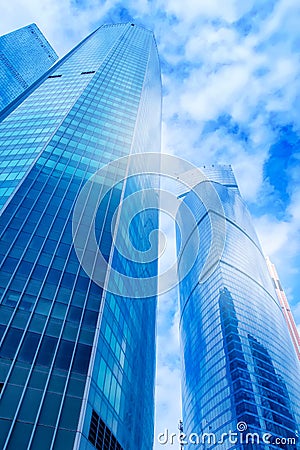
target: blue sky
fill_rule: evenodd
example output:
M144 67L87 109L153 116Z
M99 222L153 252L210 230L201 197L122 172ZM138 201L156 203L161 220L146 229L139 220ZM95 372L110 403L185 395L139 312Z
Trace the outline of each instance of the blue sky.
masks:
M213 163L232 163L242 193L251 211L264 251L275 263L298 324L300 324L299 230L300 226L300 151L300 116L299 112L300 92L300 5L299 0L185 0L126 1L72 0L12 0L2 5L0 30L2 34L29 23L36 22L60 56L64 54L96 27L104 23L133 21L152 29L156 37L161 60L164 97L163 102L163 151L183 157L198 165ZM162 431L167 426L174 431L180 414L179 401L179 355L176 304L176 291L161 299L159 322L157 400L157 432Z

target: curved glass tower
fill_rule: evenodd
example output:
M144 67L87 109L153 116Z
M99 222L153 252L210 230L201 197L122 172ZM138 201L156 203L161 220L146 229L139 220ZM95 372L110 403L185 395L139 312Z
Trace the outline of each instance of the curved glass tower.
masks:
M202 190L208 182L217 194L224 213L224 222L226 235L223 253L215 252L213 235L219 233L218 229L212 230L214 215L219 214L213 203L204 205L192 190L183 197L183 202L191 209L197 224L195 232L199 233L201 241L200 251L193 267L188 275L180 284L180 299L181 313L180 328L183 356L183 410L184 432L188 435L197 432L202 448L229 449L267 449L276 448L297 449L299 445L298 441L300 393L299 382L299 363L265 261L246 206L240 195L230 166L216 166L202 170L210 181L203 182ZM183 251L179 256L178 269L180 273L189 258L188 243L190 236L183 243ZM179 209L178 220L179 229L184 230L184 218ZM196 446L191 443L186 447L192 450ZM178 232L178 244L182 238ZM207 273L202 272L203 267L207 268Z
M129 23L102 26L83 41L18 98L1 117L0 129L1 143L0 162L2 169L0 184L2 205L1 224L0 374L0 448L4 450L133 449L152 449L154 404L155 328L156 298L142 300L132 299L125 286L120 295L111 294L110 286L120 282L110 268L137 278L146 272L155 277L158 265L154 261L143 267L117 253L114 243L119 228L118 221L113 221L116 209L133 191L153 185L152 181L142 177L119 182L106 194L97 211L88 211L81 219L81 249L95 270L99 268L96 249L89 248L88 243L94 231L102 254L109 264L105 269L105 289L95 283L80 265L73 245L72 222L74 207L79 194L89 178L102 167L120 157L147 151L160 151L161 89L159 61L153 33L143 28ZM124 246L130 239L135 247L141 247L153 228L157 229L158 213L154 209L136 217L129 235L123 236ZM121 179L129 169L121 164L93 185L93 195L99 196L102 188L113 185L114 177ZM90 229L93 216L95 228Z

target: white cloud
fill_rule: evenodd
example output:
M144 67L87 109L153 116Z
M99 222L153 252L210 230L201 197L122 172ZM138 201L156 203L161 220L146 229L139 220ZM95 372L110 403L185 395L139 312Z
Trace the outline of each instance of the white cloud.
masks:
M161 450L162 446L157 440L157 435L167 429L171 432L177 432L177 427L179 419L181 419L181 386L179 334L179 313L177 300L177 289L174 290L160 297L158 318L157 361L156 396L156 420L154 446L154 450ZM164 445L163 449L174 449L174 445Z
M261 29L261 40L263 37L264 40L273 35L283 31L287 33L287 38L290 40L295 37L295 30L298 35L299 31L298 21L300 10L300 6L298 0L279 0L275 5L273 13L264 21L264 25ZM282 44L286 46L287 42L286 41Z
M178 369L171 370L168 366L169 365L159 364L157 375L156 398L156 409L157 413L154 437L154 449L156 450L169 449L174 450L174 445L171 444L162 446L157 440L159 433L163 433L166 429L171 433L175 433L178 432L177 427L178 423L181 418L181 414L180 405L181 401L180 380L180 373Z
M206 74L202 69L195 70L184 84L184 89L180 98L180 106L189 113L192 119L201 121L215 119L221 114L230 113L233 105L238 101L240 92L245 90L249 81L249 73L246 67L241 64L233 66L223 66L220 70Z
M267 214L255 219L254 220L255 227L258 234L265 254L271 257L273 256L289 243L289 237L293 230L293 228L288 222L276 221L274 217Z
M195 22L200 19L213 19L220 18L230 23L239 19L240 16L250 9L253 2L249 0L246 0L242 2L235 0L228 0L225 2L221 0L212 0L208 1L202 0L189 0L185 2L178 0L166 0L161 6L170 14L174 14L184 22L185 26Z
M177 52L172 61L176 63L180 62L179 69L187 62L191 65L185 73L182 83L172 73L165 78L168 94L164 102L166 122L163 135L166 147L178 155L188 158L198 165L213 163L232 163L243 197L254 204L262 193L269 189L268 183L264 180L263 172L264 164L269 158L269 150L278 138L278 129L274 129L274 114L277 114L277 126L293 123L296 130L300 129L298 109L300 87L298 50L300 39L298 24L300 12L299 1L278 2L273 12L260 23L256 21L256 33L244 36L227 24L215 22L200 21L198 28L194 25L182 31L184 27L180 22L176 29L177 35L182 38L184 51ZM256 219L257 230L266 253L272 255L286 285L296 286L296 274L299 261L295 259L299 246L299 211L300 199L296 193L296 187L299 182L299 166L294 177L289 178L288 190L293 193L290 204L286 211L286 219L276 219L273 215L266 213L260 219ZM203 134L204 125L207 120L215 120L224 113L230 114L235 122L241 127L245 127L248 138L245 142L224 127L208 134ZM172 46L165 52L172 55ZM296 297L291 293L290 298ZM173 116L176 120L170 121ZM178 44L174 48L180 48Z
M290 203L287 209L287 213L288 219L284 220L276 220L271 214L265 214L259 217L254 218L254 224L261 241L264 253L269 256L281 260L280 266L284 267L285 266L293 268L288 262L288 260L298 255L300 248L300 196L300 190L299 188L293 192Z
M254 219L254 224L262 245L264 254L270 256L272 262L276 265L280 280L286 292L287 298L289 302L297 324L300 325L300 300L297 287L299 282L299 263L300 241L300 214L299 210L300 200L300 190L296 190L292 197L291 202L287 211L289 218L284 221L276 220L269 213Z
M76 7L76 3L69 0L62 1L58 0L32 0L29 2L25 0L13 0L2 5L1 12L1 35L33 22L37 24L59 55L61 57L82 39L96 28L98 23L105 15L117 2L116 0L103 1L100 7L98 0L89 0L83 9L80 4Z

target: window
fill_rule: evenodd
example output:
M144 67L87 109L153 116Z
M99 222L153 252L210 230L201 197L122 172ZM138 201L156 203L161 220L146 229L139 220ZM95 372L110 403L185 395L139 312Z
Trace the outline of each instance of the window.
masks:
M94 71L84 71L86 72L81 72L81 75L86 74L91 74L96 72Z
M113 434L96 412L93 409L90 425L89 435L88 440L95 446L97 450L103 450L101 449L110 450L123 450L123 449Z

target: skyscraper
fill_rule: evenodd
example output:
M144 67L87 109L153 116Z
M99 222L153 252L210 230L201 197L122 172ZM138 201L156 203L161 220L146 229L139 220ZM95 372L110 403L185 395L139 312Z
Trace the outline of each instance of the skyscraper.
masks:
M197 225L191 234L178 234L179 259L178 266L179 274L183 271L190 257L190 242L195 234L200 233L200 249L189 275L180 282L180 303L181 307L180 330L182 344L184 369L182 386L183 404L183 417L185 433L198 433L203 443L203 448L228 449L245 449L256 448L263 449L278 448L298 449L297 434L299 427L299 365L281 308L268 272L264 257L245 204L241 197L231 168L226 166L214 166L202 170L208 179L182 197L184 206L189 207L194 215ZM184 230L185 217L181 206L178 215L178 229ZM214 237L225 231L224 249ZM215 198L211 202L210 193L214 192ZM186 448L195 448L193 443Z
M4 108L17 97L49 69L52 64L58 59L57 55L49 43L36 25L37 24L31 24L22 28L9 33L0 37L0 83L1 87L0 98L0 111Z
M122 181L129 168L120 162L109 171L100 173L92 182L88 181L94 173L119 157L146 151L159 151L160 145L161 86L158 55L153 33L143 28L129 23L102 26L84 40L10 106L10 114L2 114L0 127L2 179L0 188L2 196L1 235L1 287L0 324L1 338L0 369L0 448L13 450L68 449L151 449L153 436L156 298L141 300L131 298L130 291L116 275L115 271L138 277L144 272L157 275L157 264L154 260L143 267L117 251L115 244L120 227L114 213L134 191L153 184L147 177ZM157 212L150 210L134 219L129 236L121 236L127 247L130 239L136 248L143 246L143 239L157 224ZM94 282L93 276L99 269L97 250L88 246L93 235L107 263L104 275L106 288ZM74 226L73 213L85 186L91 186L79 220ZM120 180L113 188L108 190L97 210L89 210L89 199L97 199L105 188L113 185L114 178ZM88 275L82 268L77 257L80 252L90 262L92 273ZM78 225L83 233L78 241ZM77 242L77 250L73 245L73 236Z
M289 305L286 295L280 282L278 274L274 264L270 260L267 256L266 260L268 269L270 274L275 288L276 294L282 309L285 319L287 323L290 334L299 360L300 360L300 339L299 335L294 318Z

